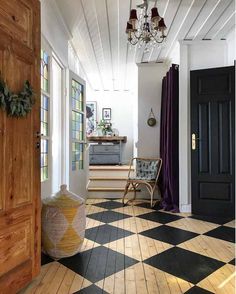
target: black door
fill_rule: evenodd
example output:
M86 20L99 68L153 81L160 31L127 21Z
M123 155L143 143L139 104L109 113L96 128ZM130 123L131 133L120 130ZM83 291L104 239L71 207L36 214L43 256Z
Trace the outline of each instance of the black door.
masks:
M191 153L192 191L192 212L195 214L215 216L234 216L235 188L235 67L225 67L221 68L191 71L191 131L192 149Z

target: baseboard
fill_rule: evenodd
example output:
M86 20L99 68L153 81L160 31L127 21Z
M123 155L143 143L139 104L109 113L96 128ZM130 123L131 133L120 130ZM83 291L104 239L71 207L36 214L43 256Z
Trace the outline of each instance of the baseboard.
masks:
M180 212L187 213L191 213L191 204L182 204L184 205L180 205Z
M123 195L123 192L97 192L92 191L88 192L87 198L97 199L110 198L117 198L122 199ZM146 195L140 192L137 192L137 199L150 199L150 195ZM126 196L127 199L132 199L134 195L133 192L129 192Z

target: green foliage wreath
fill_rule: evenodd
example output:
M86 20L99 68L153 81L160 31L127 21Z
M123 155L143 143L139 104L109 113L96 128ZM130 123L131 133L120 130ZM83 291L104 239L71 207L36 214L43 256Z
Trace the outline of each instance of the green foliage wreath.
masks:
M18 118L25 117L32 109L33 104L35 103L34 94L33 90L28 80L24 82L24 86L22 91L20 93L16 94L11 91L7 85L3 80L0 80L0 108L1 108L6 111L9 116Z

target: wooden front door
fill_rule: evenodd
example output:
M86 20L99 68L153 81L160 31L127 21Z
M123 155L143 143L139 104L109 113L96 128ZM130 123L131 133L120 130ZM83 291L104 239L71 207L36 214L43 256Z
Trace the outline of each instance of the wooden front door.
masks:
M36 276L40 269L40 208L40 150L39 145L40 139L37 135L40 129L40 35L40 6L38 0L0 0L0 67L1 77L13 92L19 92L23 90L23 84L25 80L29 80L34 90L36 102L31 113L25 118L16 119L7 116L5 111L0 110L0 293L16 293Z
M191 123L192 157L191 167L192 173L192 212L195 214L226 217L234 215L235 189L235 67L225 67L221 68L192 71L191 74Z

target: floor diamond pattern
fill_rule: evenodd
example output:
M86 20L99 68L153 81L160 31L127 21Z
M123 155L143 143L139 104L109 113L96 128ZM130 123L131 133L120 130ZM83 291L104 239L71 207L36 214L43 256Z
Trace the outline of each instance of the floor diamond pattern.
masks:
M135 206L129 205L123 207L121 201L116 199L89 199L87 203L87 226L84 243L81 252L75 256L55 261L46 255L42 253L42 270L38 278L29 287L29 291L19 293L41 293L40 289L46 290L52 288L53 281L57 281L53 293L74 293L95 294L104 293L142 294L155 293L164 294L175 293L199 294L222 293L233 294L235 287L234 277L235 273L235 221L231 218L221 218L191 215L182 213L176 214L162 211L158 205L151 209L149 203L140 201Z

